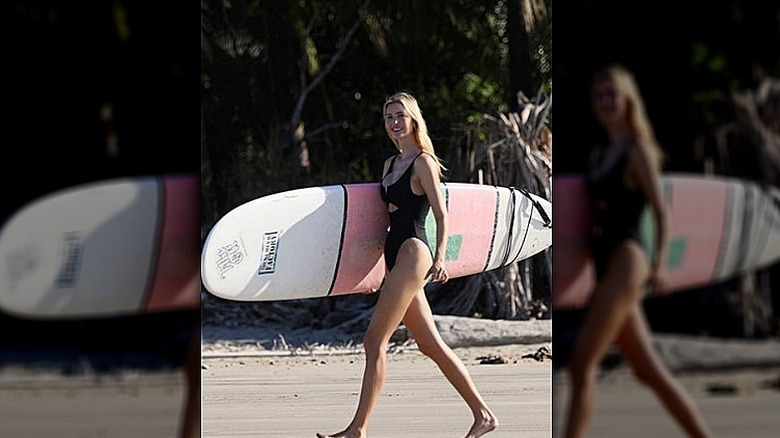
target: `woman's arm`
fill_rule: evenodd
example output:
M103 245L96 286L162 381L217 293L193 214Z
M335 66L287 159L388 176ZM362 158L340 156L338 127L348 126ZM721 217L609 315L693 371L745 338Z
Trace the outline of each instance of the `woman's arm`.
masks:
M663 198L660 173L656 164L659 158L649 145L640 144L634 149L633 160L633 179L644 193L653 213L657 229L655 246L656 250L651 261L650 283L653 288L659 280L666 254L668 239L668 225L667 210Z
M433 281L440 281L445 282L449 279L444 265L448 235L448 214L445 202L440 189L440 179L437 164L433 158L426 154L422 154L419 160L415 160L414 167L415 173L428 199L434 215L437 225L436 247L432 266L428 274L433 277Z

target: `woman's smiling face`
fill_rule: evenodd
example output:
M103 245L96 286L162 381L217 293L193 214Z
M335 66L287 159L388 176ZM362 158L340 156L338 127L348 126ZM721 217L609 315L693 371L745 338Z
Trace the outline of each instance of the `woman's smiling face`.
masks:
M620 92L613 79L605 78L595 83L592 89L592 102L594 111L599 121L605 125L611 125L623 119L627 108L627 103L625 95Z
M413 133L414 122L402 104L398 103L392 103L386 106L384 116L385 124L385 128L389 136L394 140L398 140Z

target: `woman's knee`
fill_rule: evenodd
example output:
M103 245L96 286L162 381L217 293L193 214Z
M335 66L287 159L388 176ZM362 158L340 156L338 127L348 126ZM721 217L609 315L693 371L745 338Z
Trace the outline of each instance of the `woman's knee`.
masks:
M632 374L637 381L644 386L653 387L663 380L662 371L654 367L652 363L643 363L639 364L632 362L631 366Z
M448 347L442 340L437 340L431 339L429 340L417 341L417 345L419 352L428 357L432 359L437 359L446 355Z
M364 349L367 355L377 355L381 354L387 350L389 343L389 338L375 331L368 329L364 335L363 339L363 343Z
M575 354L570 359L567 367L573 384L577 386L582 386L590 383L595 382L599 364L581 354Z

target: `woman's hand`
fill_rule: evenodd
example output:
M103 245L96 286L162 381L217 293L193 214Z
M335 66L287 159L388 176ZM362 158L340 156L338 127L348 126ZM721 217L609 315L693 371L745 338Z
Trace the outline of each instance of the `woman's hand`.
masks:
M660 269L654 267L651 271L646 282L646 286L650 295L654 295L660 291L665 289L666 284Z
M448 274L443 262L440 260L435 260L432 266L429 270L425 278L430 278L432 282L440 281L443 283L447 282L449 278L449 274Z

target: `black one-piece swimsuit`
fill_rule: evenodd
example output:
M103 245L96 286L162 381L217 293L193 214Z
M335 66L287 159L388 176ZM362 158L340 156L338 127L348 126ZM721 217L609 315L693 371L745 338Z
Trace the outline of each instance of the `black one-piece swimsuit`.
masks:
M398 208L389 213L390 221L389 231L386 237L384 249L385 262L388 272L393 268L396 262L398 252L403 242L409 238L418 238L427 245L427 237L425 229L425 222L430 206L427 196L413 193L411 187L411 176L414 163L422 153L421 151L412 161L406 170L397 181L386 187L384 183L380 184L380 194L386 204L392 204ZM397 154L392 160L386 176L390 174L396 159Z
M604 275L609 257L616 246L627 238L640 243L640 220L646 201L644 195L640 190L627 187L624 177L628 159L628 147L624 147L615 161L605 169L591 170L587 178L593 228L591 246L597 278L599 279Z

